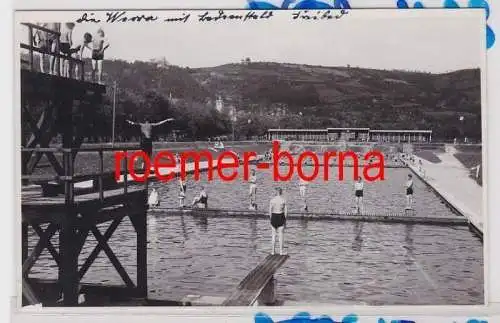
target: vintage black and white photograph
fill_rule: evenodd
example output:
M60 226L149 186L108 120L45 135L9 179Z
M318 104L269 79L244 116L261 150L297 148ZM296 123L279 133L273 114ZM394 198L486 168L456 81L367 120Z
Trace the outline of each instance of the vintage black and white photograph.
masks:
M311 305L484 305L484 150L485 69L484 18L475 10L329 10L67 11L17 12L15 17L18 100L18 138L21 190L18 227L22 231L15 251L22 254L21 282L23 306L276 306Z

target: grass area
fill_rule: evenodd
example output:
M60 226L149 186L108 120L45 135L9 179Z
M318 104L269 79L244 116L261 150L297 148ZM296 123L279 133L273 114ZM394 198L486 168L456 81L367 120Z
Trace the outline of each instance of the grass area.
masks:
M477 153L481 154L482 150L482 145L458 145L454 146L456 150L465 153Z
M472 149L466 152L454 153L454 157L458 159L465 167L469 169L478 165L482 165L482 157L481 150L477 151L477 149ZM479 175L476 179L476 169L470 169L469 177L475 180L478 184L482 186L482 171L479 172ZM462 149L457 149L460 150Z
M418 144L414 144L414 149L417 150L429 151L440 152L445 152L445 145L443 144L420 144L416 143Z
M420 151L414 152L415 155L419 157L432 163L440 163L441 161L441 159L437 156L435 152L426 150L422 150Z

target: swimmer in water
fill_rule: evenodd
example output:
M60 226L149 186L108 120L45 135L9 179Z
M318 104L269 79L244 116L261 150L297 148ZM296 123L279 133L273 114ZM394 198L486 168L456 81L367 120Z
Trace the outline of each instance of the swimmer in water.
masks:
M306 181L300 177L299 178L299 194L303 201L303 207L304 211L307 211L308 209L306 194L307 190L307 181Z
M184 201L185 201L187 185L187 181L180 176L179 177L179 206L180 208L184 208L185 206Z
M199 195L193 199L192 205L194 208L195 204L197 208L208 208L208 196L203 186L201 186Z
M282 196L282 188L276 188L276 196L271 199L269 207L269 211L270 221L272 229L272 250L271 254L275 254L276 233L278 233L279 243L279 251L281 255L283 255L284 229L285 223L286 225L287 209L286 200Z
M249 180L250 185L249 189L250 207L248 207L252 210L256 210L257 208L256 198L257 190L257 185L256 181L257 181L256 173L255 169L252 169L251 174Z
M359 215L360 214L362 213L362 209L363 195L364 184L361 177L358 177L358 179L355 183L354 187L355 189L356 207L356 211Z
M408 178L405 185L406 189L406 196L407 204L405 209L407 210L411 210L412 209L413 195L413 184L412 175L410 174L408 174Z

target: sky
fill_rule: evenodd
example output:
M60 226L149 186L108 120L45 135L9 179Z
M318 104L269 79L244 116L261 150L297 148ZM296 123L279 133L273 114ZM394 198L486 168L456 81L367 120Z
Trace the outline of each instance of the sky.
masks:
M485 49L484 40L484 18L481 10L459 10L455 11L434 9L418 10L352 10L339 20L317 21L293 20L291 11L275 11L273 19L238 22L199 23L197 15L204 12L191 11L191 16L187 23L158 22L150 23L85 23L76 25L73 39L80 40L85 32L94 32L99 28L103 28L111 45L105 54L106 58L131 61L164 58L171 64L192 67L208 67L238 62L247 57L254 61L262 61L331 66L349 66L366 68L411 70L439 73L461 69L480 67L484 62ZM83 12L23 12L17 17L19 21L63 21L75 21ZM182 16L186 11L149 11L140 13L157 15L162 18ZM94 12L96 17L105 18L105 12ZM139 12L128 12L129 17Z

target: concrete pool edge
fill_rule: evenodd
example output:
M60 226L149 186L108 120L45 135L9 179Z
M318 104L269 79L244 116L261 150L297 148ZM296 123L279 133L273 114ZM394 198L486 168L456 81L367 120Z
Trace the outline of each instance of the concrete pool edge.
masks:
M427 180L422 175L419 171L415 165L408 164L408 169L413 173L428 187L440 198L444 201L449 208L455 213L467 219L469 227L473 234L479 238L483 244L483 235L481 223L475 223L474 219L478 216L473 216L464 210L461 209L457 204L453 197L449 194L441 191L437 188L435 184L432 184Z

